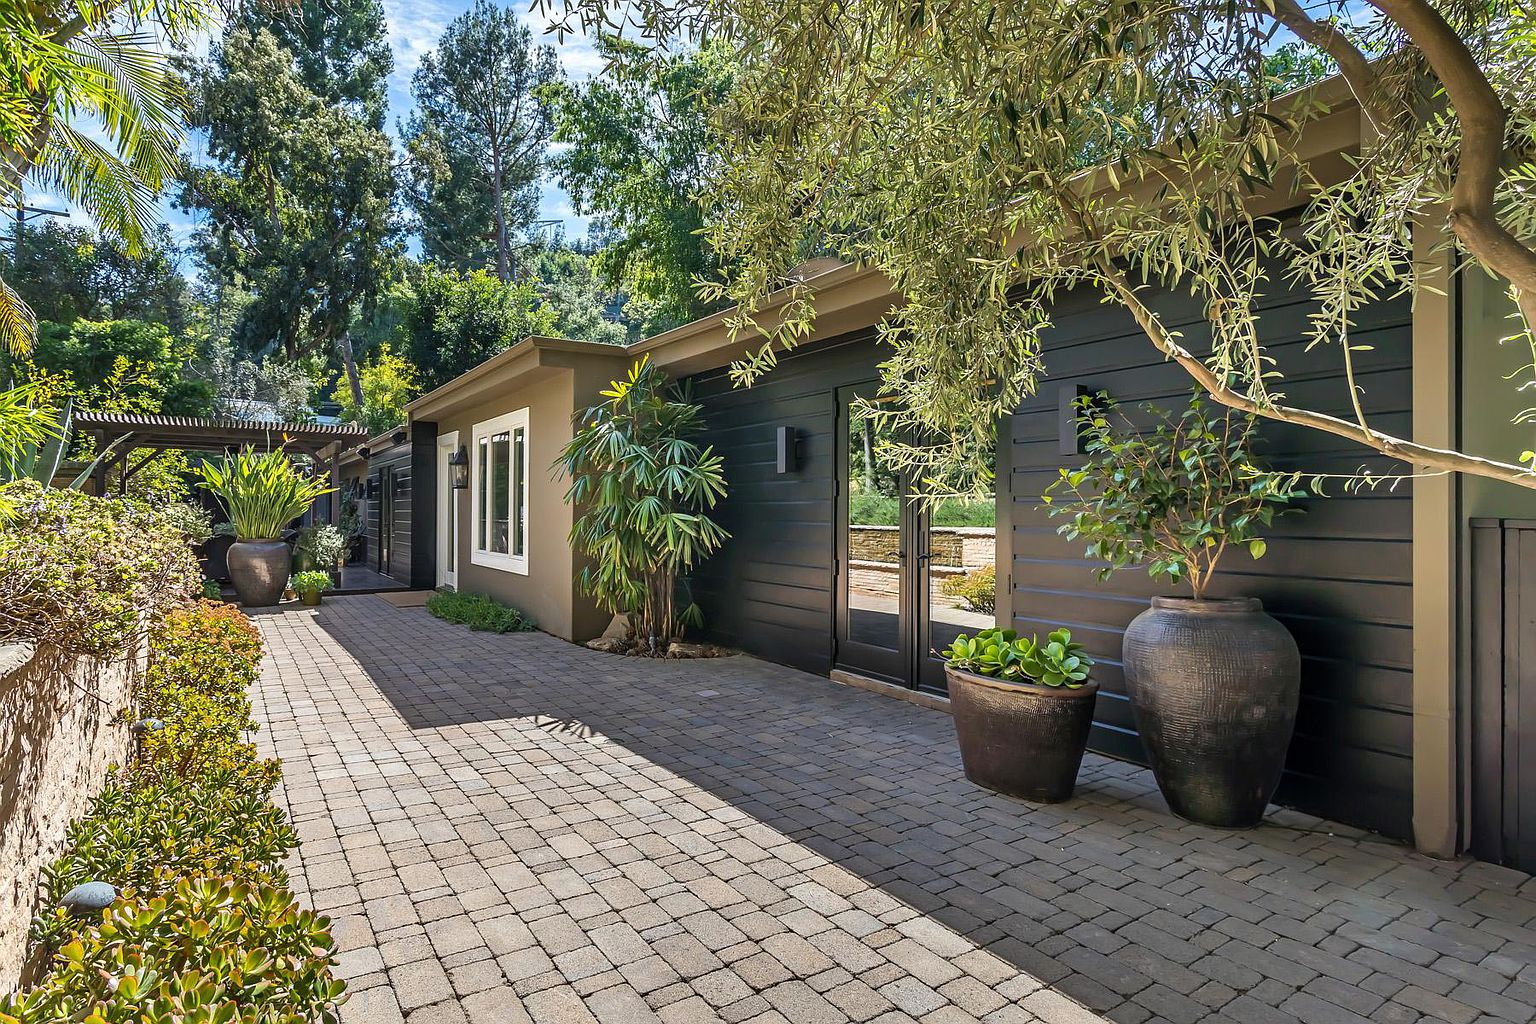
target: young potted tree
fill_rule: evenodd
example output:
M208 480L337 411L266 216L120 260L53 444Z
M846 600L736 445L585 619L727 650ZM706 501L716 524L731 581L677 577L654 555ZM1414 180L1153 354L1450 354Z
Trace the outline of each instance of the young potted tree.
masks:
M1280 779L1295 720L1299 693L1299 651L1288 631L1264 611L1257 597L1211 597L1209 590L1217 564L1228 551L1241 548L1256 560L1267 550L1260 533L1295 498L1304 497L1293 476L1260 470L1251 455L1254 420L1231 412L1215 413L1197 396L1178 418L1146 405L1154 425L1141 431L1105 397L1085 399L1082 405L1086 460L1080 468L1064 468L1044 496L1052 515L1070 516L1059 532L1087 543L1086 557L1101 562L1100 579L1127 565L1143 565L1153 577L1188 586L1189 597L1160 596L1127 627L1121 649L1127 692L1155 777L1173 812L1191 821L1221 827L1249 827L1259 822Z
M307 570L296 573L292 578L291 585L303 606L319 606L322 602L322 593L332 588L332 579L329 573L316 570Z
M280 535L311 503L332 490L301 472L281 449L259 454L248 447L225 461L207 461L198 468L202 486L222 500L237 537L227 554L228 573L243 605L250 607L276 606L289 579L292 566L292 551Z
M986 789L1035 802L1061 802L1071 797L1090 731L1098 686L1088 678L1094 662L1064 628L1052 632L1043 643L1036 638L1022 639L1012 630L985 629L972 638L962 633L941 655L945 663L953 719L966 777Z

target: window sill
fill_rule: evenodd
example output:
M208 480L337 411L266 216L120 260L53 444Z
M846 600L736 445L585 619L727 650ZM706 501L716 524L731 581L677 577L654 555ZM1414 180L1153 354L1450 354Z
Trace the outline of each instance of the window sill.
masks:
M525 576L529 575L528 560L526 556L514 556L491 552L476 550L471 552L471 563L475 565Z

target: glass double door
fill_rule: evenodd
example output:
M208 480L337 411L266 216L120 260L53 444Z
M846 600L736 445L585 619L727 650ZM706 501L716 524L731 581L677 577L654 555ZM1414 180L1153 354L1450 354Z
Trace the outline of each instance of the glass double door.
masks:
M971 633L995 625L995 501L986 499L946 499L935 504L913 500L914 485L882 451L884 423L861 410L858 399L875 394L873 383L838 390L839 427L835 575L835 667L899 685L944 693L943 665L932 652L946 648L959 633Z

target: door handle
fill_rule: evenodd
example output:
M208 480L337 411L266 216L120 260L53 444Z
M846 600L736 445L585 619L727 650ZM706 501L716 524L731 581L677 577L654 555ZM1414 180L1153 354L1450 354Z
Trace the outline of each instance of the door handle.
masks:
M933 556L931 552L924 552L917 555L917 560L921 563L929 561Z

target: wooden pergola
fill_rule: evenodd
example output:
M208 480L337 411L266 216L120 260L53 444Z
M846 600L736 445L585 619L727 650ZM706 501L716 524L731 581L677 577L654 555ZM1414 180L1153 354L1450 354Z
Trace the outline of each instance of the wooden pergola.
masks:
M281 447L292 453L311 457L319 465L327 465L331 488L339 487L339 455L368 438L365 429L351 425L100 412L79 412L73 417L73 429L96 438L98 452L115 444L113 455L95 468L97 494L105 494L107 474L112 465L119 467L119 490L125 492L128 481L167 450L223 454L249 446L261 450ZM337 523L340 511L339 490L333 490L329 503L330 522Z

